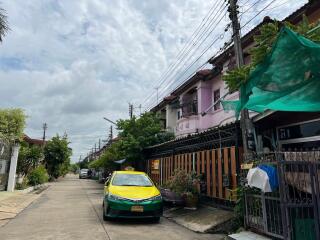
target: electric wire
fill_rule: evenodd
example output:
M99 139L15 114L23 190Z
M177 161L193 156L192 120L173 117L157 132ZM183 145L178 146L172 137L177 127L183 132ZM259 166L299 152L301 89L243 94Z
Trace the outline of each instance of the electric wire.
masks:
M210 18L215 12L217 13L221 10L223 9L224 2L219 0L218 4L214 5L211 9L213 9L216 11L211 12L199 29L201 30L204 26L205 27L202 32L196 30L197 32L188 42L182 50L180 55L178 59L173 64L169 65L171 66L166 72L163 77L161 77L159 81L162 81L158 84L158 88L159 87L167 81L168 77L172 72L177 70L177 66L181 63L190 52L192 49L192 47L196 46L198 42L200 42L204 35L207 31L214 23L217 18L216 19L217 14L214 18L211 19L209 23L211 25L206 26ZM215 9L215 7L220 3L222 3L219 7ZM145 100L146 103L151 96ZM188 43L192 43L192 44L188 46ZM152 96L156 94L154 93L153 92Z
M259 11L250 19L241 27L241 29L245 28L249 23L257 17L271 5L277 0L272 0L271 2L267 4L264 8Z
M220 19L218 19L218 23L217 21L214 26L206 36L200 43L197 48L193 49L192 54L188 57L183 61L183 65L178 68L175 73L172 77L167 80L169 80L169 84L167 85L171 86L173 82L174 84L175 78L179 72L179 71L186 63L186 62L190 60L193 55L203 44L208 38L222 20L226 13L226 11L227 5L225 5L219 15ZM198 57L195 62L194 60L187 68L188 69L197 62L200 58ZM204 54L213 44L212 44L200 55L203 56ZM166 90L168 87L165 88L165 89ZM202 36L204 36L203 34Z
M186 50L190 48L190 46L194 46L196 41L195 40L195 39L198 35L203 27L206 26L206 25L208 21L215 11L215 10L220 9L216 7L224 0L220 1L217 1L210 9L207 14L202 20L198 27L197 28L190 37L186 44L184 46L179 52L175 58L176 60L170 64L168 68L160 77L158 81L161 82L156 86L161 86L164 82L166 78L165 78L174 68L177 64L179 59L183 58L183 54L184 56L186 52ZM154 95L156 93L154 92L150 95ZM147 99L151 97L152 96L148 97L147 98Z
M274 2L275 4L276 0L273 0L270 2L260 10L242 26L241 26L240 30L244 28L257 17L263 12L269 10L268 7L270 7ZM201 53L201 55L192 62L184 71L180 76L184 76L185 73L203 56L205 52L209 50L214 44L217 41L213 41L213 43L209 45L209 46L205 51ZM182 84L187 80L194 74L202 67L209 62L206 62L199 67L198 67L196 71L194 71L184 80L183 80ZM241 15L241 16L247 12L259 3L262 0L259 0L255 2L247 9ZM203 42L206 40L213 30L207 35L207 36L201 43L194 51L197 51ZM169 87L168 86L162 91L164 91L177 81L171 79L171 81ZM275 8L285 4L287 2L285 2L280 5L273 7ZM153 107L151 106L146 109L150 109ZM180 80L179 82L178 80L178 88L179 86ZM245 4L246 4L250 1L246 1ZM175 73L174 78L177 74L177 71L176 74ZM222 19L217 22L220 23L220 22ZM188 61L190 58L189 56ZM229 47L231 45L230 43Z
M206 61L206 62L202 64L193 72L187 77L184 80L180 85L176 87L176 89L178 88L186 81L191 77L199 70L207 64L208 64L208 61ZM231 40L225 44L217 53L216 51L216 54L209 59L214 58L219 54L224 51L232 44L232 40ZM147 111L148 111L153 108L151 107L153 106L150 106Z

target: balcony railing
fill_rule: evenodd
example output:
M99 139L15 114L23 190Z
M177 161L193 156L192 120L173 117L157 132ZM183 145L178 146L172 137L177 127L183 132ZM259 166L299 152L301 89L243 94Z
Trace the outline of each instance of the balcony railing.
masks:
M198 102L197 100L193 100L193 101L186 102L181 105L182 113L182 117L187 117L193 115L197 115L198 113Z

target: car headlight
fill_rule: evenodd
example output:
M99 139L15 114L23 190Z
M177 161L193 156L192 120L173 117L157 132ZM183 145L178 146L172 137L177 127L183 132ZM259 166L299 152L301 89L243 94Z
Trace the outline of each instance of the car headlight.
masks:
M109 193L107 198L109 199L107 200L115 200L113 201L122 200L126 200L126 199L116 195Z
M161 195L157 195L157 196L152 197L147 200L154 201L161 201L162 200L162 196Z

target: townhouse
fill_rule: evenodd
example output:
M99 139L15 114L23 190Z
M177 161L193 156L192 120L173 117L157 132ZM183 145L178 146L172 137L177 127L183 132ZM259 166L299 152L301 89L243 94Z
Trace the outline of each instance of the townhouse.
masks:
M279 189L269 194L245 192L245 223L247 227L275 238L286 239L312 239L316 236L320 237L320 214L318 210L320 206L319 196L320 190L320 112L300 112L267 110L263 113L249 112L255 128L254 138L256 150L254 155L244 158L242 151L239 122L234 118L234 112L227 112L223 110L219 100L222 96L226 100L235 100L239 98L239 92L229 94L226 84L222 80L222 75L236 66L233 45L221 54L208 60L212 68L199 71L172 92L150 111L160 114L166 129L175 133L176 139L172 141L155 146L150 147L145 150L148 161L146 165L147 170L155 181L161 184L168 180L176 168L197 172L203 176L201 191L201 196L214 204L233 205L238 197L236 193L237 188L244 182L248 168L260 164L267 164L275 167L278 173ZM295 24L300 23L305 15L312 24L320 20L320 1L311 1L283 20ZM251 61L249 51L254 45L254 35L259 34L259 29L262 25L274 21L266 16L263 21L241 38L246 65ZM152 163L157 160L157 164Z

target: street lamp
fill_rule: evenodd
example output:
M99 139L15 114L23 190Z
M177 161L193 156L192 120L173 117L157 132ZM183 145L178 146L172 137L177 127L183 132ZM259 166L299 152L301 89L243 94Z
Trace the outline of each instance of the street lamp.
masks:
M115 125L117 125L115 122L105 117L103 117L103 119Z

